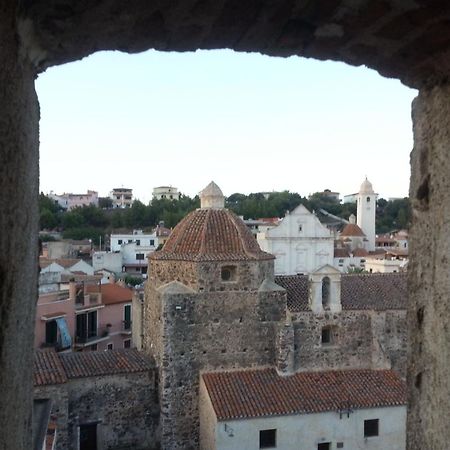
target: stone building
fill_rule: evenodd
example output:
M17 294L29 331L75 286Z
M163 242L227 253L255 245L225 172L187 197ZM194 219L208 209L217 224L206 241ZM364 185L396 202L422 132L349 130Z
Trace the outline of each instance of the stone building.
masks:
M54 442L55 450L114 449L124 448L148 450L157 448L158 409L153 362L135 350L114 350L106 352L72 353L59 353L48 351L36 351L34 363L34 401L50 401L49 417L42 421L45 429L49 420L54 421L53 428L57 430Z
M401 275L343 275L331 265L321 266L309 275L274 276L274 257L262 251L241 219L224 207L224 196L216 184L212 183L200 193L201 207L184 218L173 231L164 248L149 257L149 279L147 283L141 330L143 351L155 359L158 374L161 444L163 449L199 449L202 426L199 413L199 392L202 373L273 367L280 375L289 377L298 372L361 369L372 371L394 369L404 378L406 368L406 278Z

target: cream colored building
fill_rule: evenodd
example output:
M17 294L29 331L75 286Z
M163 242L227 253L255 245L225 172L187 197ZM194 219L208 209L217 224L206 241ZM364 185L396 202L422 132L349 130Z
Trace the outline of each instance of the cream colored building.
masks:
M320 223L319 219L304 206L300 204L283 218L277 226L257 234L257 241L262 250L272 254L276 257L275 264L275 275L283 275L308 274L325 265L333 265L334 248L334 237L329 229Z
M280 376L274 368L253 370L206 373L200 378L200 450L256 450L266 448L275 448L279 450L333 450L338 449L405 450L406 421L405 390L404 383L396 372L389 370L352 370L296 373L288 376Z
M179 200L180 196L180 192L179 194L177 187L167 186L158 186L160 187L155 187L153 190L153 198L157 200L165 199L172 200Z

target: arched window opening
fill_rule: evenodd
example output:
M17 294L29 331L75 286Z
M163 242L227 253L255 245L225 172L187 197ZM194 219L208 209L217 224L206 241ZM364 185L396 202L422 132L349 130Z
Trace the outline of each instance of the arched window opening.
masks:
M236 267L234 266L223 266L221 270L221 279L224 281L234 281L236 278Z
M330 300L330 278L326 276L322 280L322 305L324 309L328 309L329 308Z

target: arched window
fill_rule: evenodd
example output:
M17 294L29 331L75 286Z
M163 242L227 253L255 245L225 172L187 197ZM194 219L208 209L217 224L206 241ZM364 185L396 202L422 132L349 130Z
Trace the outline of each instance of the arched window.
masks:
M221 270L221 277L222 281L235 281L236 277L236 267L234 266L223 266Z
M368 195L366 199L367 203L371 202L370 201L370 197Z
M329 308L330 300L330 278L326 276L322 280L322 305L324 309L328 309Z

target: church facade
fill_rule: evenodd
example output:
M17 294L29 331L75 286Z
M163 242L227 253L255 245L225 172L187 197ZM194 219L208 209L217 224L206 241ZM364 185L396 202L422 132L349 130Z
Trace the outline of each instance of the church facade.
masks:
M304 206L300 204L282 219L279 225L264 232L258 233L257 240L262 250L272 254L276 257L274 269L276 275L308 274L327 264L332 266L333 258L334 236L330 230L320 222L318 218Z

